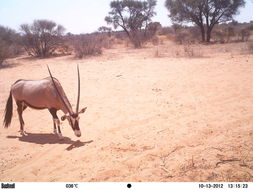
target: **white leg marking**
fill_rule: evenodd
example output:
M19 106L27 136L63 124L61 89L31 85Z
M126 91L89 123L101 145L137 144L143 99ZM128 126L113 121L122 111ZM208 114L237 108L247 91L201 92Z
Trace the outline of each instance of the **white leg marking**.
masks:
M60 126L60 122L59 119L53 119L54 123L56 127ZM54 134L58 134L57 130L58 129L54 128Z
M63 138L63 137L61 133L58 133L58 136L61 141Z
M27 136L27 134L24 130L20 130L20 134L23 136Z

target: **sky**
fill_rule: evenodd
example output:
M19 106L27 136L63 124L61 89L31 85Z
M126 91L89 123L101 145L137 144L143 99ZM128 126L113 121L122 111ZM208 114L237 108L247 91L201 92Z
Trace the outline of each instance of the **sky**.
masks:
M84 33L88 33L95 32L101 26L108 26L104 20L110 10L110 2L113 0L0 0L0 25L14 29L18 31L20 25L25 23L30 24L36 19L46 19L51 20L57 23L62 25L66 28L66 32L70 32L75 34ZM168 16L168 12L164 5L165 0L157 0L157 5L155 9L157 15L151 20L159 22L164 26L168 26L172 24ZM253 0L246 0L246 4L245 7L240 9L240 14L234 17L236 21L243 22L248 22L253 20Z

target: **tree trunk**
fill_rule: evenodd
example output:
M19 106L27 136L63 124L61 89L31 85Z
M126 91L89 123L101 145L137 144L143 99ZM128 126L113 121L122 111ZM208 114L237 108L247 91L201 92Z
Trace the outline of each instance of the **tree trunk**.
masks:
M202 42L205 42L205 29L203 25L201 25L200 28L201 32Z
M210 42L211 37L211 33L210 29L207 29L207 34L206 32L207 39L206 37L206 42Z
M210 42L212 29L213 29L213 26L209 26L207 29L206 34L206 42Z
M133 31L129 34L131 34L130 41L131 41L135 48L141 48L142 46L141 36L139 35L138 31Z

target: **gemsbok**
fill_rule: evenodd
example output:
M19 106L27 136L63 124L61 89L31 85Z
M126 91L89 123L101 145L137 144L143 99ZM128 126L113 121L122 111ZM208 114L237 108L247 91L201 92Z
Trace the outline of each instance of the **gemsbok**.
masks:
M76 111L74 112L70 103L60 83L57 79L53 77L50 70L48 66L47 66L50 77L45 78L41 80L25 80L21 79L16 81L11 87L10 94L6 104L4 120L3 124L6 129L11 123L13 112L13 105L12 96L15 100L17 105L17 110L19 118L20 124L20 135L26 135L26 132L24 130L24 121L22 115L23 111L28 107L35 109L48 109L51 114L53 118L54 129L54 133L58 135L61 140L62 136L60 126L60 122L57 115L57 110L62 110L66 114L62 116L61 119L63 121L67 119L74 132L77 137L81 137L81 132L79 126L79 114L86 112L87 106L79 111L80 91L80 79L79 68L77 64L78 80L78 94L77 98ZM57 132L56 125L58 129L58 134Z

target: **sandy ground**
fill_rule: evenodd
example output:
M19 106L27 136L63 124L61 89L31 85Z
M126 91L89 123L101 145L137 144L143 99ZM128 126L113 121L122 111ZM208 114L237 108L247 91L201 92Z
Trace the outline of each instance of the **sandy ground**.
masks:
M178 47L165 43L156 47L149 46L145 48L136 50L126 47L119 47L107 50L99 57L92 57L81 60L68 56L45 59L33 59L25 57L9 60L10 66L0 69L0 115L3 115L11 84L18 79L40 79L48 76L46 64L50 66L53 75L60 80L71 103L75 107L77 92L77 86L76 63L79 63L81 76L81 94L80 107L88 107L86 113L81 115L80 126L82 133L82 138L75 137L73 132L67 121L62 123L62 132L65 137L61 142L53 133L52 117L46 109L41 111L29 109L24 111L25 128L29 136L22 137L18 132L19 124L15 104L12 125L8 129L0 128L0 181L253 181L253 54L244 53L245 44L214 45L206 46L198 45L193 47L194 57L187 57L183 46ZM57 114L62 117L62 111Z

